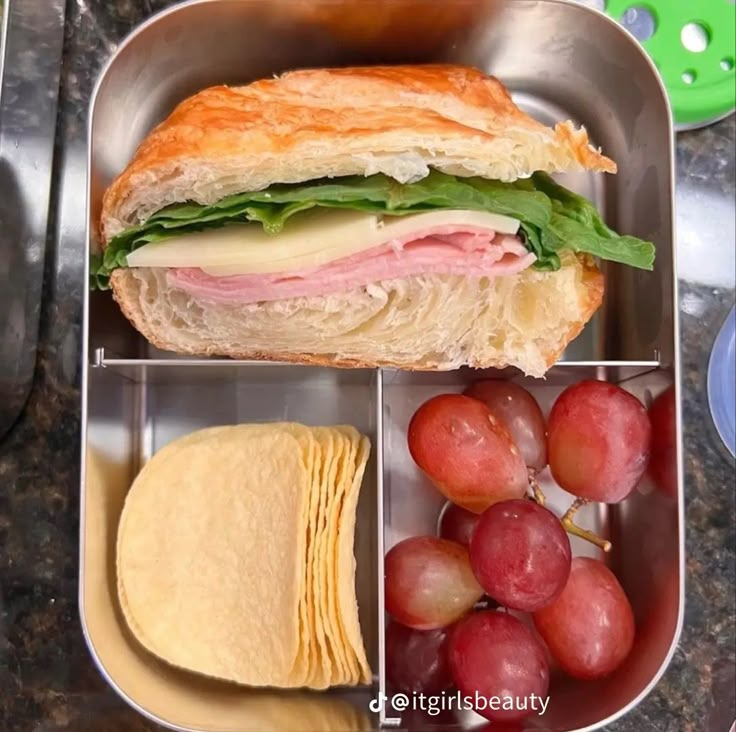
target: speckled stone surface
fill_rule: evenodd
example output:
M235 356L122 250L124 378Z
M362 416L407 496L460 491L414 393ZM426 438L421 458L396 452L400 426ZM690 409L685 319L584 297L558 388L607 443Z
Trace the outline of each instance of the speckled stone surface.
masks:
M34 388L24 414L0 444L0 730L7 732L48 732L59 730L109 732L159 729L126 707L100 678L87 653L77 614L79 402L79 358L82 284L80 274L85 245L80 232L68 224L84 205L84 154L86 111L92 85L102 62L114 51L115 45L139 20L169 3L140 0L76 0L68 5L57 149L58 166L68 172L54 187L55 208L51 218L57 232L47 258L38 365ZM687 606L682 641L664 678L639 707L610 728L620 732L726 732L734 718L736 578L734 519L734 463L720 443L709 418L705 377L708 355L718 328L734 301L733 287L714 287L680 280L683 371L687 510ZM734 201L734 117L707 129L683 134L678 139L678 181L709 188L714 194Z

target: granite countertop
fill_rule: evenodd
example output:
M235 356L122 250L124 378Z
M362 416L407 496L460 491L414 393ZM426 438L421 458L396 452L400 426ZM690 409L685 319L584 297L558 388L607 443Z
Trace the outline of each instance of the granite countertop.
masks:
M88 655L79 622L77 608L80 391L81 271L85 242L69 225L84 204L86 110L91 89L102 62L114 51L117 42L142 18L169 3L158 0L79 0L68 4L56 155L59 171L53 191L52 225L54 229L47 254L38 364L33 391L23 415L0 446L0 730L15 732L153 730L158 728L125 707L99 675ZM611 728L619 732L727 732L736 715L733 691L736 681L736 543L734 513L734 463L716 436L708 411L705 376L709 352L718 329L734 302L734 143L736 120L733 116L708 128L677 136L679 250L685 441L687 547L687 606L682 641L664 678L642 704Z

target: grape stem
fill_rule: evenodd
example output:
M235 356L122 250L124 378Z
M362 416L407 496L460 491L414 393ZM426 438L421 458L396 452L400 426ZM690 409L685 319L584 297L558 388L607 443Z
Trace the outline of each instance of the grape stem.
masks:
M530 467L528 470L528 475L529 483L533 493L533 500L540 506L544 507L546 498L536 478L537 474L536 469Z
M609 552L612 546L610 541L604 539L592 532L576 525L573 521L573 517L579 509L588 503L587 499L578 497L562 517L560 521L567 532L588 541L597 546L605 552Z

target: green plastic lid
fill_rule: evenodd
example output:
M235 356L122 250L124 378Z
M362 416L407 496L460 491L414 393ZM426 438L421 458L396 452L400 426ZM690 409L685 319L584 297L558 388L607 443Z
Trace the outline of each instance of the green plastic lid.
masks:
M731 0L606 0L604 8L606 13L621 23L640 41L657 66L668 91L676 124L681 128L695 127L710 123L727 115L736 108L736 2Z

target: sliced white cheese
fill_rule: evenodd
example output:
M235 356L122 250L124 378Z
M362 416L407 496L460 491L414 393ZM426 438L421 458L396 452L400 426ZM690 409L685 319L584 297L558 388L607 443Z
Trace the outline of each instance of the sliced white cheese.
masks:
M258 223L230 224L218 229L186 234L162 241L147 244L127 256L127 264L132 267L199 268L212 275L262 274L313 268L392 241L402 241L427 235L441 227L481 228L504 234L517 234L519 221L510 217L491 213L461 210L438 211L395 217L335 209L320 209L299 216L288 222L281 234L267 234Z

